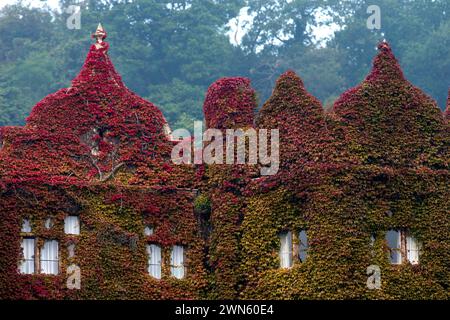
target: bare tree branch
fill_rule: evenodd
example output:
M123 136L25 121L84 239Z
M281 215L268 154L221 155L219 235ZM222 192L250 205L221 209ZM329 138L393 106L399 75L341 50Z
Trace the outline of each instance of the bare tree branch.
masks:
M105 182L111 179L121 168L125 166L125 163L123 162L113 168L113 169L110 173L103 177L103 174L100 178L100 182Z

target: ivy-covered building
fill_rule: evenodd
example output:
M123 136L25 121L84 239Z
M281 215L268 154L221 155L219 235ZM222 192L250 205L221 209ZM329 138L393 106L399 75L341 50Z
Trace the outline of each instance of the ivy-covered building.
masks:
M94 35L97 40L91 47L81 71L70 87L49 95L34 107L25 127L1 129L2 147L0 159L1 195L0 296L4 298L81 299L167 299L200 297L207 285L207 274L204 265L204 241L199 230L193 206L196 193L193 182L194 170L173 165L170 157L173 144L168 137L170 133L165 119L157 107L134 94L122 82L107 54L106 34L100 26Z
M204 104L206 127L220 129L280 129L280 169L274 176L261 176L257 165L175 165L170 158L175 142L163 114L157 107L134 94L123 83L108 56L108 46L104 29L100 25L83 67L70 86L46 97L34 107L25 127L0 127L0 299L426 299L448 299L450 295L449 123L448 112L442 113L433 100L406 80L388 44L381 43L371 72L361 84L343 94L326 113L320 102L306 90L302 81L294 72L288 71L279 78L271 97L258 113L256 94L247 78L223 78L210 86Z

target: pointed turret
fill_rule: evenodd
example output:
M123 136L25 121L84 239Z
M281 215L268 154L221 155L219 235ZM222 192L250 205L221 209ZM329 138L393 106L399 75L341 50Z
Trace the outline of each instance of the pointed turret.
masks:
M378 50L379 52L375 58L373 63L373 67L370 73L367 78L367 80L371 80L382 81L394 79L405 80L403 72L388 42L382 41L378 46Z
M131 92L123 83L107 53L109 46L104 40L107 35L105 30L100 23L92 36L95 40L89 51L81 71L72 82L72 86L47 96L34 107L25 127L24 136L15 142L18 149L26 150L28 157L23 160L30 161L43 172L48 169L55 175L65 173L60 170L70 170L82 178L105 180L122 168L129 166L137 167L141 165L147 166L153 161L162 163L161 158L170 155L171 144L168 139L169 129L166 121L160 110L154 105ZM33 144L25 135L32 135Z
M207 128L224 129L243 128L253 126L254 118L254 113L257 106L255 92L247 78L236 77L234 78L222 78L213 83L208 89L205 100L203 109L206 121Z
M427 152L433 148L431 140L442 129L442 116L436 102L405 79L402 71L388 43L383 42L378 46L379 52L374 60L372 70L365 80L358 86L345 92L336 102L333 109L334 114L340 123L344 124L346 136L346 141L355 141L351 146L351 152L358 154L361 163L400 166L409 166L427 162Z
M71 87L59 91L45 98L34 107L30 116L27 120L29 126L52 130L63 130L70 128L82 134L89 130L88 126L94 122L98 123L115 121L105 126L109 127L117 124L118 117L124 120L135 112L142 113L139 119L139 123L156 124L160 128L156 131L165 132L166 121L158 108L134 94L124 84L107 53L110 45L103 40L108 36L105 30L100 23L92 37L96 42L91 46L82 68L78 75L73 79Z
M313 166L318 165L323 159L326 147L325 146L328 136L325 129L325 121L323 109L319 100L310 94L305 88L302 80L295 72L290 70L281 75L277 81L272 95L263 106L258 116L257 125L258 129L278 129L280 137L280 151L281 175L290 174L300 177L301 175L298 170L303 170L307 166Z
M299 124L296 120L303 122L310 116L316 117L322 113L322 108L321 103L306 90L300 77L294 72L294 71L290 70L280 76L276 83L276 85L271 97L269 99L263 106L260 112L258 120L258 124L267 124L273 119L274 121L278 114L285 114L290 116L292 120L285 123L279 123L282 125L291 126L295 126ZM302 118L294 119L297 115Z

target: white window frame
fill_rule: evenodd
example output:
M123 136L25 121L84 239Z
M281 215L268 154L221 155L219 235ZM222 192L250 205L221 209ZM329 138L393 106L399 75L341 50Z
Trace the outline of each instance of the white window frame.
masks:
M42 248L40 254L40 273L48 275L59 275L59 241L55 240L45 240Z
M299 244L298 248L298 257L299 261L303 262L303 263L307 260L308 256L309 246L308 231L306 230L300 230L300 232L298 234L298 240ZM303 238L302 235L304 235L304 239L301 238Z
M46 229L51 230L49 229L53 228L54 224L53 219L54 218L48 217L45 221L44 225Z
M421 245L419 241L413 236L409 233L407 231L406 236L406 253L407 259L411 264L415 265L419 264L421 251Z
M408 230L389 230L386 234L386 239L388 243L391 264L398 265L408 262L414 265L420 264L419 263L422 245ZM394 231L398 233L398 244L399 248L392 249L390 245L388 239L388 233ZM398 253L398 257L397 261L392 261L392 252L394 250Z
M31 274L54 275L58 275L60 272L60 240L56 239L41 239L45 242L42 247L38 245L39 238L32 233L32 228L31 219L22 219L21 236L21 242L22 258L18 263L18 272L21 274ZM54 227L53 218L47 217L44 223L46 229ZM28 244L28 249L25 249L27 242Z
M147 236L152 236L154 233L154 227L150 225L146 225L148 226L145 226L144 231L144 235Z
M65 217L64 222L64 228L65 234L70 235L80 235L80 217L78 216L73 215L69 215Z
M154 244L149 244L148 246L147 244L148 264L148 274L153 278L158 280L162 278L162 249L160 245Z
M398 265L402 263L403 259L402 240L402 233L400 230L392 229L393 230L388 230L386 234L386 239L389 249L389 257L390 263L394 265ZM391 233L396 233L397 240L397 247L393 248L389 240L389 234L393 234ZM396 253L397 258L395 261L394 258L394 253Z
M171 271L171 275L178 279L182 279L185 278L186 271L185 268L185 247L180 245L175 245L172 247L171 254L171 265L170 263Z
M22 250L23 258L20 263L19 270L21 274L35 274L35 270L36 266L35 267L36 243L36 239L31 237L27 238L25 237L26 238L22 238L21 246ZM30 250L26 250L27 246L27 242L30 247L32 248Z
M292 233L291 231L287 231L285 232L284 232L279 235L280 245L279 255L280 263L280 268L285 269L289 269L293 267L293 244Z
M22 223L21 232L24 233L31 233L32 231L31 223L30 219L23 219Z

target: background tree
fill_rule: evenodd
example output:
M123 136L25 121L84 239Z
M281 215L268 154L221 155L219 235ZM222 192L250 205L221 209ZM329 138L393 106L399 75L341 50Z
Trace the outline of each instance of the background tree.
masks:
M32 106L48 94L68 85L80 69L91 41L89 37L101 19L108 33L111 46L110 55L128 87L156 104L161 108L173 129L180 127L191 128L193 119L202 120L201 108L206 90L212 82L223 76L245 76L251 78L253 86L257 89L260 105L270 96L277 78L288 69L292 69L302 77L308 90L328 106L347 88L356 85L368 73L377 43L385 38L390 42L408 78L438 101L444 110L450 81L450 3L446 0L380 0L375 2L363 0L344 1L334 0L191 0L184 1L150 0L113 0L93 1L60 0L60 10L48 8L38 9L19 4L0 9L0 125L22 125ZM73 4L82 6L81 29L67 29L66 22L69 16L64 9ZM374 4L381 8L381 30L368 30L366 24L368 18L367 7ZM337 30L329 39L321 38L317 31L330 26ZM238 32L230 29L231 21L238 21L243 29Z

